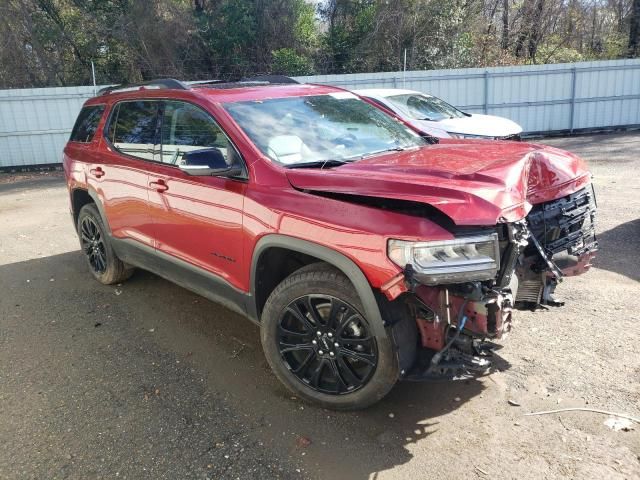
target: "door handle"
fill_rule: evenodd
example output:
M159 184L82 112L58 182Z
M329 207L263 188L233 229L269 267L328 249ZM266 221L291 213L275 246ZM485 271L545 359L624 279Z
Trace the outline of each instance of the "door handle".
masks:
M100 178L105 175L105 173L100 166L90 170L90 172L94 177L99 178Z
M164 180L160 179L158 179L158 180L150 182L149 185L151 188L161 193L167 191L169 187L168 186Z

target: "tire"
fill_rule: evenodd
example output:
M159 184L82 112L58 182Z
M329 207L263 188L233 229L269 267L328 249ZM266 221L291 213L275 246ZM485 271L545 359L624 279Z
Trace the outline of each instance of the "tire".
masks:
M77 230L81 247L91 273L99 282L106 285L119 283L128 279L133 273L134 269L120 260L114 251L102 219L95 205L91 203L83 206L78 214Z
M262 315L261 339L266 358L278 379L297 396L323 407L336 410L362 409L375 403L384 397L396 383L399 377L399 369L393 335L377 336L371 324L364 318L362 303L349 279L338 270L326 264L316 263L302 268L289 276L276 287L267 300ZM321 373L316 374L319 367Z

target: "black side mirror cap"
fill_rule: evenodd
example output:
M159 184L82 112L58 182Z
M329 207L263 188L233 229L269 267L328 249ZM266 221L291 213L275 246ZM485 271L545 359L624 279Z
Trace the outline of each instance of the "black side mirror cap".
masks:
M419 132L419 134L427 143L432 144L437 144L441 141L440 140L439 138L424 132Z
M237 165L228 165L223 155L219 149L215 148L207 148L186 152L183 157L183 163L178 166L181 170L190 175L199 176L223 176L235 177L243 175L243 169Z

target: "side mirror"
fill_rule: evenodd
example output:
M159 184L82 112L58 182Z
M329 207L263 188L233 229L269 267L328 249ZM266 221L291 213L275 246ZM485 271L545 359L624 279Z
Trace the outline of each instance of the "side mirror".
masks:
M441 140L437 137L428 133L420 131L419 134L427 143L432 144L438 144Z
M190 175L199 176L238 176L242 174L242 168L236 165L229 166L226 162L224 157L218 148L209 148L207 149L202 149L186 152L183 157L184 164L178 165L181 170Z

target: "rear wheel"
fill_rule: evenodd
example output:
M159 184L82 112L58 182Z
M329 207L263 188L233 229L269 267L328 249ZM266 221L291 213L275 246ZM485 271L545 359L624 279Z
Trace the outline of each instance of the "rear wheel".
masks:
M351 282L339 271L325 264L313 264L295 272L276 287L266 302L262 317L262 342L266 357L277 377L294 393L307 400L331 409L352 409L363 408L376 402L389 392L400 376L392 335L378 336L363 312L362 304Z
M133 268L127 265L118 258L109 240L100 214L94 204L87 204L79 211L77 229L81 247L91 272L98 281L104 284L112 284L121 282L129 278L133 272Z

